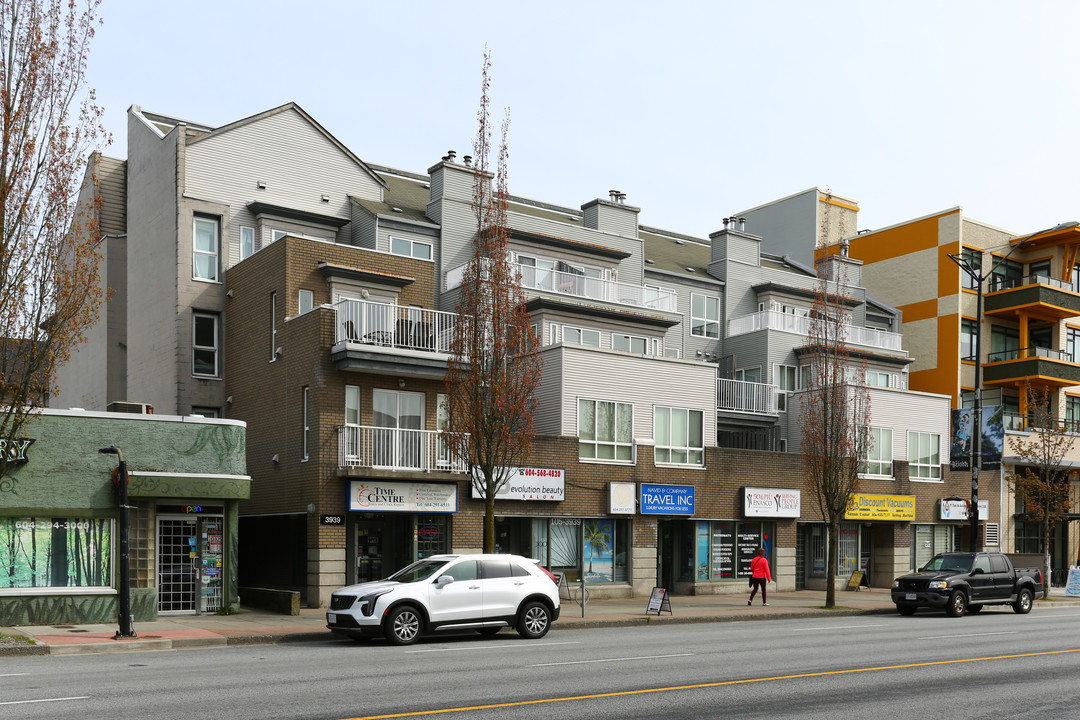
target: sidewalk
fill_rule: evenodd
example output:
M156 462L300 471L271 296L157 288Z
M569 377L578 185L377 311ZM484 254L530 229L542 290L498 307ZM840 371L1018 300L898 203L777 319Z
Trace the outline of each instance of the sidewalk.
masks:
M230 616L208 615L164 616L153 622L135 623L136 638L114 639L117 624L0 627L0 656L90 653L173 649L250 644L329 640L337 637L325 628L325 609L301 609L298 616L282 615L245 607ZM564 599L560 617L552 626L553 631L581 628L633 626L657 624L760 620L827 615L831 617L895 612L888 588L876 588L857 592L837 590L835 610L823 610L824 591L769 592L769 607L761 606L759 597L752 608L746 605L748 593L695 596L669 596L672 613L646 614L649 597L590 601L585 608ZM1054 588L1051 603L1036 602L1035 612L1043 605L1080 605L1080 598L1065 598L1061 588Z

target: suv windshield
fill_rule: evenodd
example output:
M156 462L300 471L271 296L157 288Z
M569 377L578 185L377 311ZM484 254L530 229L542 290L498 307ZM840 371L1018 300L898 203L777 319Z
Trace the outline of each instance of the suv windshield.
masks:
M973 556L969 554L946 554L933 557L922 570L950 572L969 572L972 566Z
M390 576L388 580L404 583L411 583L423 581L433 576L442 568L446 566L449 560L421 560L406 567Z

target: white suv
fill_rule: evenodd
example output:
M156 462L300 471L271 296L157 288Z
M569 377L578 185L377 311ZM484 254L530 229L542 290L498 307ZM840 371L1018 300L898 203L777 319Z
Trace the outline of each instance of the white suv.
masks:
M417 561L386 579L344 587L332 593L326 624L331 631L356 637L370 637L382 634L389 642L400 645L412 644L423 634L439 631L475 630L484 635L496 634L502 627L513 626L525 638L542 638L560 614L558 586L554 576L534 560L508 554L476 554L472 555L436 555Z

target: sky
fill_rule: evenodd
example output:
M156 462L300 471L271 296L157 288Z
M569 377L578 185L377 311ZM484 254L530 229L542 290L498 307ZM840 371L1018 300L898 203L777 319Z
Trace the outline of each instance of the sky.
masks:
M96 90L113 141L104 154L126 158L126 113L130 105L214 127L294 101L365 162L423 173L450 150L470 155L476 133L484 46L491 52L491 110L497 120L510 113L508 183L511 194L574 208L620 189L642 224L700 237L722 228L723 217L817 186L859 203L859 229L877 229L962 205L966 217L1021 234L1080 218L1080 43L1080 1L912 0L905 2L770 0L481 1L386 0L191 0L166 4L134 0L102 0L100 26L88 59L88 85Z

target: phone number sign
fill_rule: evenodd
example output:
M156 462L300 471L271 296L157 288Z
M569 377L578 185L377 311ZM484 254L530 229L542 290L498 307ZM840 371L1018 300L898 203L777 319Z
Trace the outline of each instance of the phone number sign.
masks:
M505 500L522 500L563 501L565 497L565 473L562 469L521 467L510 467L508 479L496 494L496 499ZM483 498L474 481L472 485L472 497L478 499Z

